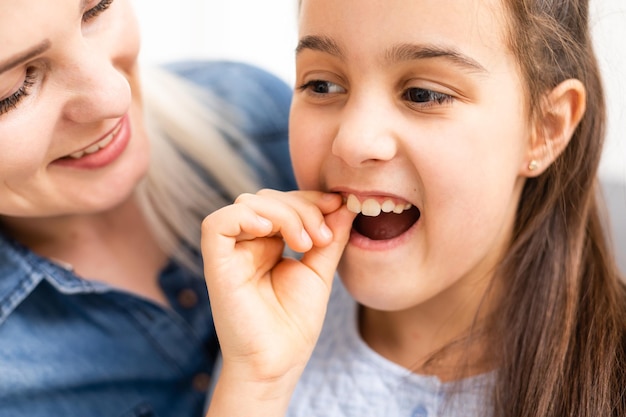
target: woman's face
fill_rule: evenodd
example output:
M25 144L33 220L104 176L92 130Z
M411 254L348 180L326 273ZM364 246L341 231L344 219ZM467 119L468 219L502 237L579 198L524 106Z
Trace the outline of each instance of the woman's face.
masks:
M138 27L129 0L0 0L0 216L39 217L92 213L110 208L127 198L147 169L149 156L148 142L143 128L137 64L139 45Z
M299 44L296 62L296 84L290 129L291 151L297 179L301 188L327 190L342 193L349 203L370 216L358 215L340 266L340 274L349 291L363 304L382 310L405 309L430 302L436 315L443 308L456 308L480 296L510 239L518 201L527 171L530 134L524 96L514 55L506 47L503 12L499 1L459 0L304 0L301 7ZM376 215L382 210L402 212Z

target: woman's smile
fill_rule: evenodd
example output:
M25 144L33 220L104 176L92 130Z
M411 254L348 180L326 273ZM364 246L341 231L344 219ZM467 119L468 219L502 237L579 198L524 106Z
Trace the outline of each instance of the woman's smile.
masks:
M108 165L115 161L123 152L130 141L131 131L128 115L125 115L112 130L96 142L82 149L54 161L53 164L82 169L94 169L103 167Z

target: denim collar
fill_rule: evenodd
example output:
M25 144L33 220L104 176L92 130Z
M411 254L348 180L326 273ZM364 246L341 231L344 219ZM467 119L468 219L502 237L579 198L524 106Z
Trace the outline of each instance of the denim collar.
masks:
M66 294L100 293L109 291L111 287L103 283L86 280L77 276L69 269L36 254L13 239L0 232L0 324L2 324L21 302L44 280L48 282L60 292Z

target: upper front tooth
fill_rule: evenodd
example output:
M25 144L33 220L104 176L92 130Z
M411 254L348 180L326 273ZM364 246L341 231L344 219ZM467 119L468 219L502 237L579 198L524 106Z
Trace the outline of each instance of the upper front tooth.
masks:
M84 152L86 154L91 154L97 152L100 148L101 147L97 144L95 144L85 149Z
M381 212L388 213L392 212L398 214L402 213L402 212L411 208L413 206L409 203L394 203L393 200L389 199L384 200L382 204L376 200L371 198L366 199L362 204L355 195L349 194L346 200L346 204L349 211L358 214L362 214L366 216L378 216Z
M112 141L114 134L110 134L104 139L98 143L99 148L103 148L105 147Z
M381 210L386 213L392 212L396 206L394 202L391 200L385 200L381 206Z
M347 199L346 203L348 210L354 213L359 214L361 211L361 205L358 199L355 195L351 194L350 194Z
M376 200L372 199L366 199L362 204L361 209L361 213L366 216L370 216L374 217L379 215L381 211L381 206Z

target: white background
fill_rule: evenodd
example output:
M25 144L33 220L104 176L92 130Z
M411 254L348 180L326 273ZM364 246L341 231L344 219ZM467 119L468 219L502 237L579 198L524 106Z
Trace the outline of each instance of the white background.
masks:
M296 0L178 0L174 1L134 0L144 39L141 60L148 63L157 63L190 58L208 58L238 60L254 64L267 69L292 84L294 67L293 54L297 39ZM609 133L601 167L601 176L626 183L626 0L592 0L592 25L595 44L604 76L609 108Z

